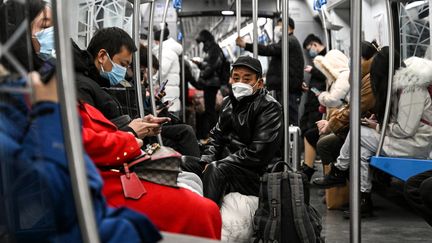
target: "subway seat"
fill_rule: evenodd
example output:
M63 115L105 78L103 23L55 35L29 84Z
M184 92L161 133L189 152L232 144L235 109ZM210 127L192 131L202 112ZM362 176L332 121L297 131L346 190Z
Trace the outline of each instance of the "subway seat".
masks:
M375 156L371 158L371 164L372 166L381 170L405 182L411 177L426 171L428 170L432 170L432 160L425 160L405 158L380 157Z

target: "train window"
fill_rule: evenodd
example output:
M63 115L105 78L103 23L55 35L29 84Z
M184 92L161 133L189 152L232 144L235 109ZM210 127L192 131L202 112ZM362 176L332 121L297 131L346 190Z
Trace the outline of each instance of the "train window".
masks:
M400 42L401 56L402 60L412 56L416 56L421 57L425 56L426 51L428 47L431 43L430 38L430 15L429 5L430 1L409 1L411 2L406 4L402 3L400 5L400 14L399 18L400 36Z

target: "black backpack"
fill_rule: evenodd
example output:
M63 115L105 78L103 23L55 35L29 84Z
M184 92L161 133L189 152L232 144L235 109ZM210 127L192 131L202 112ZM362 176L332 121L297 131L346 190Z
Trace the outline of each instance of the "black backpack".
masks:
M229 61L226 58L222 50L220 48L221 58L221 64L219 69L218 74L221 84L222 85L227 85L229 81L230 77L230 71L231 65Z
M305 175L293 171L287 163L283 162L279 162L273 166L272 171L264 174L261 180L259 199L259 205L254 217L254 235L252 239L252 243L265 243L269 242L290 243L323 243L324 239L321 236L322 227L321 222L321 217L317 211L309 204L309 192L307 186L307 179Z

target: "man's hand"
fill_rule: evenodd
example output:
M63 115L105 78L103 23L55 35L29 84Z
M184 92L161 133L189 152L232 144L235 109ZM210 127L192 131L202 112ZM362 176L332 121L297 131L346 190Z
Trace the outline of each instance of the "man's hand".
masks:
M43 84L40 78L40 77L39 73L35 72L31 72L29 75L29 79L32 80L32 84L34 91L34 103L39 102L46 101L58 103L57 87L57 84L56 75L53 75L53 77L47 84Z
M236 38L236 43L239 47L244 48L245 48L246 44L246 42L242 39L244 38L241 38L240 36Z
M147 122L141 118L137 118L137 119L132 120L129 125L129 127L133 129L138 136L139 138L143 138L147 136L154 136L158 135L161 131L161 125L157 123Z
M168 117L155 117L152 115L148 115L143 118L144 123L145 122L152 123L163 124L171 121L172 120Z

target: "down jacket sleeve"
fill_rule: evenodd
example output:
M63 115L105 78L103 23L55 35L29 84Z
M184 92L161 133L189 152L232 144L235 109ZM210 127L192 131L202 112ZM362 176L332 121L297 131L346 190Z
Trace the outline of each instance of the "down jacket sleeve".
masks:
M426 102L429 95L428 91L426 89L418 87L408 87L403 89L399 97L399 99L397 106L398 112L397 110L396 120L388 125L388 129L386 135L397 138L406 138L414 136L417 131L420 124L425 107Z
M221 52L218 46L214 46L209 50L208 55L205 60L206 64L202 66L202 70L200 74L200 78L207 79L213 76L215 72L219 70L222 63Z
M241 164L244 166L255 168L260 168L271 160L280 146L282 130L282 108L276 103L269 103L259 112L257 112L256 122L253 130L252 143L232 154L220 160L219 162Z
M341 73L338 78L331 86L329 91L322 92L318 97L320 104L329 108L339 107L339 106L343 105L344 102L348 94L350 89L349 78L349 72L347 71Z

